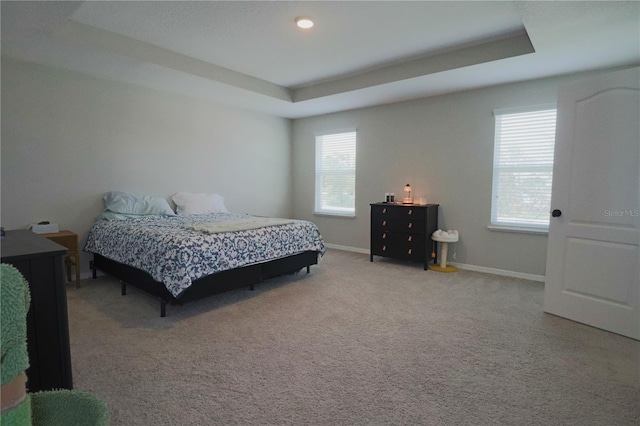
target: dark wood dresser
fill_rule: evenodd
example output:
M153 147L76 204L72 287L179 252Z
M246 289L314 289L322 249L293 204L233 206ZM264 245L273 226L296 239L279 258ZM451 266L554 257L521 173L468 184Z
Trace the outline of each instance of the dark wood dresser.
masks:
M373 256L375 255L417 262L423 262L426 271L431 260L435 263L436 259L431 253L436 253L437 245L434 245L430 235L437 230L438 214L438 204L419 205L411 204L377 203L371 203L371 226L370 261L373 262Z
M26 373L28 378L27 387L29 392L62 388L73 389L72 378L64 267L64 257L67 252L66 248L28 230L7 231L1 240L1 262L15 266L28 281L31 295L31 303L27 316L27 341L30 366Z

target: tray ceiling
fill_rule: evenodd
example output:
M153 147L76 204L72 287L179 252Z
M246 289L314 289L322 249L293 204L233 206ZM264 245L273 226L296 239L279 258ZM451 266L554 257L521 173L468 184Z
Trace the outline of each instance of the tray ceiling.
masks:
M499 84L583 71L640 63L640 2L522 2L330 1L146 2L97 2L2 2L2 54L11 57L111 79L202 98L292 118L388 103ZM301 31L293 21L301 15L314 19L315 27Z

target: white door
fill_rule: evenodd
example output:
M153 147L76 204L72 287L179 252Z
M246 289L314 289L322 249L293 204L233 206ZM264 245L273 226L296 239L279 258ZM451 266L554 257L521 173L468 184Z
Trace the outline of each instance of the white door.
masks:
M551 208L554 213L550 220L543 311L640 340L640 253L639 249L640 235L640 67L589 78L561 88L559 92L555 156Z

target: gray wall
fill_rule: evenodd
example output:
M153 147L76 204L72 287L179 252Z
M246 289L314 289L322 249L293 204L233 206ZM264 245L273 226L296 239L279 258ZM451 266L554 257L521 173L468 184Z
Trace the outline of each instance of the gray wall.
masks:
M20 229L36 221L49 220L78 233L83 241L92 223L103 207L102 196L109 190L128 190L167 197L178 191L221 193L230 212L291 217L291 161L290 120L246 111L190 98L13 60L2 57L1 225L8 229ZM87 272L89 256L83 256L82 269Z
M401 198L403 185L411 183L416 197L426 195L429 203L440 203L440 228L458 228L462 238L450 248L450 259L455 251L458 263L538 275L545 274L547 237L543 236L489 231L493 145L493 109L555 102L558 83L579 77L571 76L508 85L297 120L289 120L139 87L2 58L1 224L7 229L18 229L36 221L49 220L80 234L82 244L95 216L102 210L102 194L115 188L168 197L178 191L223 193L229 211L304 219L316 222L328 243L369 250L369 203L382 200L384 193L393 191ZM359 130L356 219L314 216L314 133L354 128ZM81 266L86 272L88 259L86 255Z
M495 87L297 120L293 121L293 217L315 221L328 243L364 249L369 248L369 203L382 201L386 192L395 192L396 198L404 196L402 190L405 184L411 184L415 197L426 195L427 202L440 204L439 224L442 229L459 229L460 241L449 248L449 261L456 252L456 262L471 265L537 275L545 275L547 236L500 232L486 229L490 222L494 128L493 109L551 103L555 103L558 83L576 77L564 77ZM349 128L358 128L356 192L356 219L349 219L314 215L314 159L315 133Z

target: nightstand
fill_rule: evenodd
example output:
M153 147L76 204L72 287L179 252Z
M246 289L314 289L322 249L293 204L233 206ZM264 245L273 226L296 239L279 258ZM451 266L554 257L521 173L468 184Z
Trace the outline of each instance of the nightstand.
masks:
M68 252L65 256L65 263L67 274L67 281L71 281L71 265L75 265L75 274L76 288L80 288L80 257L78 235L71 231L67 230L54 233L44 233L40 235L67 248Z

